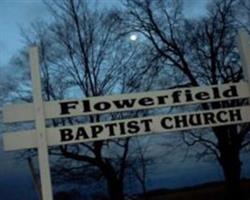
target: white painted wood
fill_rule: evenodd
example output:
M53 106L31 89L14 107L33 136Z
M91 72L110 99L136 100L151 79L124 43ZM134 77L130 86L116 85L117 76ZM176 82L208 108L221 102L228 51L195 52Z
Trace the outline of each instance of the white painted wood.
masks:
M7 151L8 150L17 150L31 148L36 148L38 147L37 138L36 134L37 134L35 130L27 130L29 131L24 131L12 132L14 133L8 132L3 134L3 149Z
M36 47L31 47L29 53L30 59L31 73L33 89L33 97L35 116L35 124L36 130L35 134L37 138L38 155L40 175L41 182L42 196L43 200L53 200L53 196L51 182L51 178L49 164L48 147L47 143L46 128L44 110L43 106L42 93L40 74L39 61L39 57L38 48Z
M250 81L250 37L246 31L242 30L240 30L238 36L238 46L241 59L241 60L243 67L243 72L244 78L248 81Z
M3 122L6 123L11 122L26 121L35 120L35 115L34 104L32 103L21 103L23 104L19 104L7 105L3 107Z
M93 141L120 138L151 134L160 133L179 131L193 129L212 127L250 122L250 115L248 114L250 111L250 106L243 106L241 107L228 108L222 109L218 109L206 111L192 112L184 113L169 115L165 115L150 117L138 118L121 120L117 120L109 122L104 122L71 126L60 127L54 128L47 128L46 130L48 138L48 145L51 146L56 145L71 144L83 142L89 142ZM138 133L134 134L123 134L125 135L117 134L114 136L110 136L110 131L106 129L98 135L98 138L93 138L68 141L69 142L61 142L60 131L61 129L66 128L72 129L74 133L80 127L84 127L89 136L91 133L91 127L98 125L104 126L108 124L115 123L115 124L132 122L130 121L137 121L139 124L140 130ZM182 116L184 115L188 117L199 114L203 116L206 113L210 113L217 114L222 111L226 113L230 112L230 111L240 110L242 120L241 118L240 120L221 122L215 119L215 123L211 124L205 124L204 122L200 125L193 125L189 123L187 127L175 127L171 129L167 129L163 128L160 122L163 118L168 117L172 118L172 119L176 116ZM32 135L34 135L37 131L33 130L28 132L27 131L12 133L7 133L3 135L3 138L5 146L5 150L15 150L27 148L36 148L37 145ZM145 132L144 125L140 123L142 120L146 120L148 119L152 119L151 129L149 132ZM119 132L119 127L115 127L118 134Z
M187 88L172 89L168 90L149 92L127 94L108 96L93 97L84 99L85 101L88 100L92 106L97 103L105 101L111 104L110 109L101 111L95 110L90 111L92 112L83 112L82 104L81 100L68 100L58 101L44 102L45 116L46 119L77 116L83 115L98 114L113 112L135 110L142 109L159 108L169 106L175 106L193 104L226 100L250 97L250 93L248 83L244 82L237 83L225 84L211 86L207 86ZM30 104L21 104L5 106L3 110L3 119L5 123L15 122L22 121L30 121L35 119L35 110L33 104L29 103ZM189 89L193 95L203 91L208 93L212 96L212 88L217 87L219 88L219 91L224 91L232 86L236 86L238 97L222 97L215 99L213 98L205 100L201 100L195 99L192 101L187 102L185 99L184 92ZM78 102L76 109L72 109L70 114L61 116L60 111L61 113L60 103L69 101L74 101ZM136 99L135 103L132 108L125 108L119 109L111 102L118 100L122 100L125 99ZM138 99L139 100L148 97L152 98L156 103L152 105L143 106L138 103ZM182 95L180 98L180 102L177 103L173 102L173 98L170 96L176 91L180 91ZM159 105L156 98L160 96L169 96L165 103Z

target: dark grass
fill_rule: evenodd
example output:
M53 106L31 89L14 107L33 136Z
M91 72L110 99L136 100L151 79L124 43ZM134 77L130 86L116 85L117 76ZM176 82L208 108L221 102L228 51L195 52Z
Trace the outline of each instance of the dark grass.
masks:
M211 182L213 183L208 183L195 186L182 188L178 189L159 189L147 192L147 200L222 200L226 199L226 194L225 189L224 182ZM246 197L244 199L250 200L250 179L243 179L241 182L242 196ZM142 200L146 199L141 196L136 200ZM241 200L240 198L236 200Z

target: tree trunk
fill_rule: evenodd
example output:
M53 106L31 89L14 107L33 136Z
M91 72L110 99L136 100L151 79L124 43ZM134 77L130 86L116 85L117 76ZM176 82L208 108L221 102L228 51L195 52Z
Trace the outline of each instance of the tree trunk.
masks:
M114 169L110 164L111 163L99 162L101 163L100 166L99 166L103 173L107 182L107 187L109 196L109 200L124 200L123 187L123 178L119 178L119 177Z
M110 177L107 179L107 183L108 189L110 200L124 200L123 187L122 183L117 178L117 177L113 176L115 177Z
M229 200L243 200L243 196L241 190L240 184L241 166L241 162L239 156L239 150L232 148L229 144L228 148L222 150L221 153L220 162L223 169L225 181L226 193L226 199Z

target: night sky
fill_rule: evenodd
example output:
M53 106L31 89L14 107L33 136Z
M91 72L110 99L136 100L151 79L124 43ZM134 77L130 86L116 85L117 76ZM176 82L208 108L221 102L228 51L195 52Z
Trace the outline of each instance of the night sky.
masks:
M0 68L6 65L11 57L23 46L22 34L20 29L27 29L32 22L36 20L43 20L50 21L50 16L48 11L42 0L1 0L0 3L0 48ZM198 17L205 14L205 9L207 0L185 0L185 14L190 17ZM104 7L114 6L119 5L119 0L97 0L98 3L96 5Z
M0 70L8 66L9 61L23 46L20 28L28 29L30 23L40 19L49 21L50 17L46 7L41 0L0 0ZM199 184L211 181L223 180L223 174L216 160L204 161L198 161L195 157L185 160L183 159L184 153L177 149L168 159L159 165L159 169L153 169L152 177L149 182L149 186L151 189L160 187L171 188L175 188ZM3 152L2 143L2 137L0 137L0 191L1 196L4 196L4 200L16 200L23 199L31 200L36 199L35 190L32 181L31 175L28 166L27 161L20 161L15 159L15 153L9 153ZM185 15L189 17L200 17L201 15L205 15L205 9L207 0L184 0L185 4ZM117 0L100 0L100 6L113 6L117 4ZM250 168L250 161L248 160L243 167L242 177L250 177L248 169ZM243 160L247 160L246 155L242 155Z

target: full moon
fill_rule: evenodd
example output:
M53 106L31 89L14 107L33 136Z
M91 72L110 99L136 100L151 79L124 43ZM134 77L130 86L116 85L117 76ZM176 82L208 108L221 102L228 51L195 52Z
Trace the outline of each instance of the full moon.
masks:
M138 37L137 36L136 34L132 34L131 36L130 34L130 40L132 41L136 41Z

